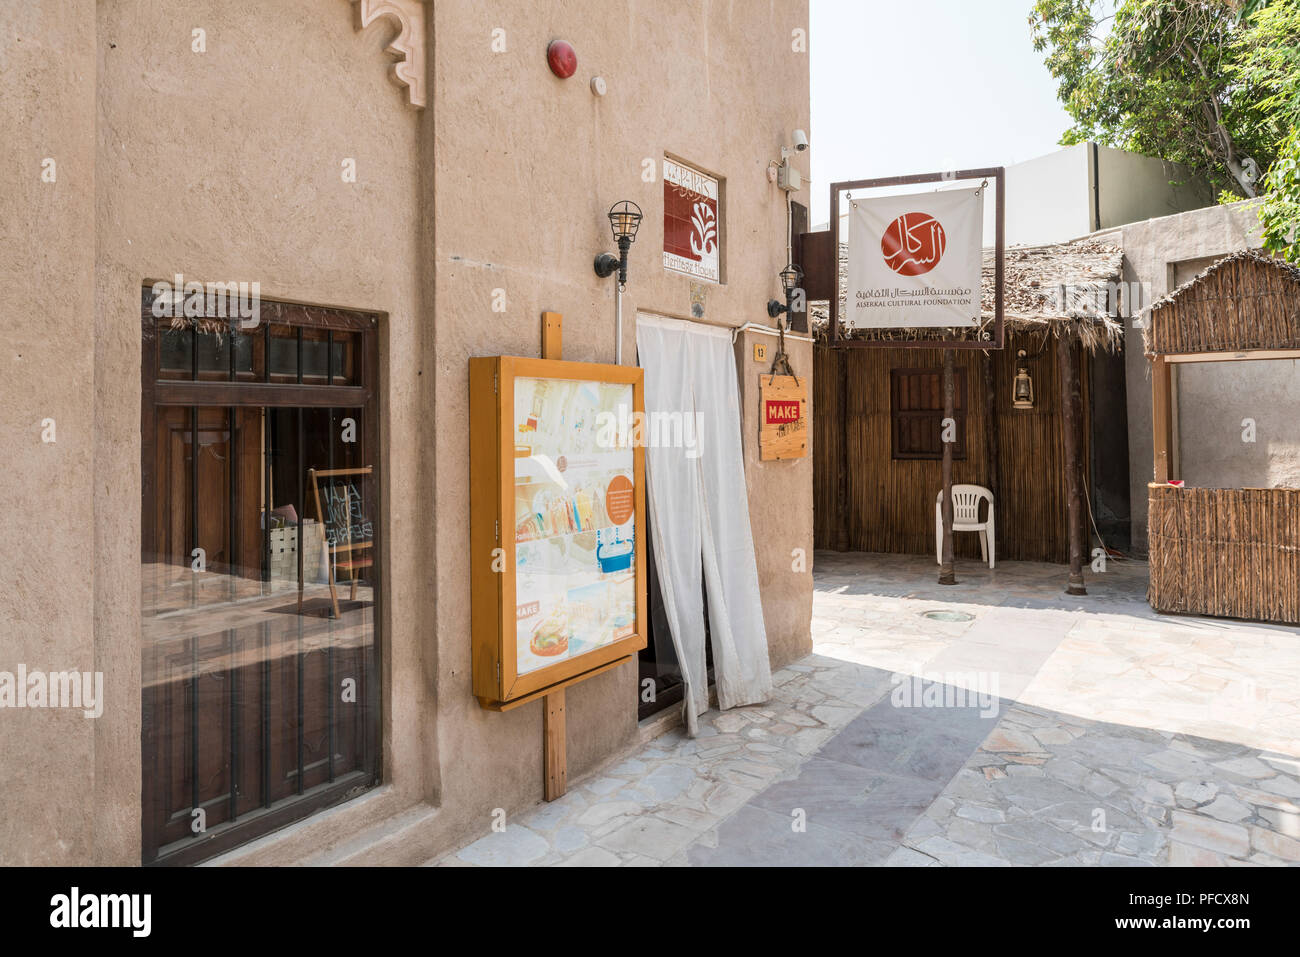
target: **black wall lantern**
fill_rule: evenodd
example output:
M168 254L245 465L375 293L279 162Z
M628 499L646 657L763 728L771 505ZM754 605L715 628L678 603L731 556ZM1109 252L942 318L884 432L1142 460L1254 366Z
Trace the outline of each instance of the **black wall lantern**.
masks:
M786 352L784 335L788 320L792 313L792 305L796 292L800 287L804 274L799 266L792 263L782 269L779 274L786 300L784 304L776 300L768 300L767 311L770 318L777 319L784 313L787 317L787 321L777 323L778 337L778 347L771 366L771 374L774 376L778 374L789 375L798 382L790 365L788 356Z
M603 253L597 256L594 262L594 268L598 277L606 278L618 271L618 278L615 299L616 322L615 327L616 344L615 353L615 362L621 365L622 347L622 297L627 279L628 253L637 233L643 214L638 205L627 200L615 203L610 209L608 215L612 233L619 250L617 257L609 253Z
M619 250L617 257L609 253L603 253L597 256L594 263L595 272L601 278L606 278L617 271L619 275L618 281L620 285L625 285L627 278L627 262L629 249L635 239L642 217L642 212L637 204L630 201L620 201L610 208L608 215L612 233Z
M784 291L786 300L784 304L774 299L769 301L767 305L768 315L775 320L784 313L789 317L792 311L792 303L795 293L803 279L803 271L798 265L791 263L781 270L779 274Z

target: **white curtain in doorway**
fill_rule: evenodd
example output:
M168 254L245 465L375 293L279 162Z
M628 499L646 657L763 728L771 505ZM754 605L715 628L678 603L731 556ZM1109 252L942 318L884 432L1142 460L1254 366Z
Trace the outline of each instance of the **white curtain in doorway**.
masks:
M736 365L730 330L696 323L637 315L637 347L645 378L647 484L656 566L666 615L685 685L684 715L689 734L697 733L697 719L708 707L702 592L707 593L715 681L720 709L766 701L772 691L767 639L760 597L743 460Z

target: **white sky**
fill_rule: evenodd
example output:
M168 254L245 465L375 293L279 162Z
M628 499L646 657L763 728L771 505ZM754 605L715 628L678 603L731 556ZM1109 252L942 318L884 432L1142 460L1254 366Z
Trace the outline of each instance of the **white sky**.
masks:
M826 223L829 215L829 184L836 181L1011 164L1052 152L1071 121L1056 100L1056 84L1032 46L1028 17L1033 0L811 0L809 43L811 78L811 228Z

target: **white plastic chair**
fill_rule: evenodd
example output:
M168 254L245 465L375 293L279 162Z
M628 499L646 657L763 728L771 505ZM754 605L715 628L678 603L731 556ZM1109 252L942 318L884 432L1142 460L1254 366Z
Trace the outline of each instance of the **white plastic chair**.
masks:
M990 490L982 486L967 484L954 484L952 488L953 512L953 531L979 531L982 558L987 561L989 568L993 570L995 563L995 533L994 500ZM942 515L943 492L941 488L936 499L936 550L937 562L942 565L943 530ZM979 516L981 500L988 502L987 519L981 523Z

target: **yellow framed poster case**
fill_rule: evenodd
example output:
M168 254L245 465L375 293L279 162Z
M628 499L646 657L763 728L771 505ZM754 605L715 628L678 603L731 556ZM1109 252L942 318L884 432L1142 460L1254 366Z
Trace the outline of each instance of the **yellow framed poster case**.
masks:
M643 371L636 367L509 356L470 358L470 517L472 688L482 707L501 711L613 666L646 646L645 488Z

